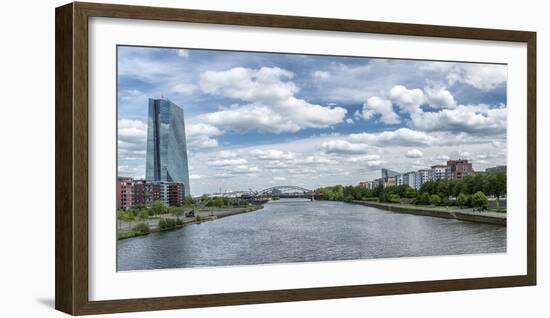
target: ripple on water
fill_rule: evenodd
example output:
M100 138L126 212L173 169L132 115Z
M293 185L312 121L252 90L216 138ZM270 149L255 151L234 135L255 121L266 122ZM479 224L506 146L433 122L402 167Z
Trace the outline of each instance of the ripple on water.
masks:
M267 204L262 210L187 226L179 230L117 241L117 270L157 269L206 266L220 266L360 259L491 253L506 253L506 227L430 217L394 213L374 208L337 202L321 201L281 201Z

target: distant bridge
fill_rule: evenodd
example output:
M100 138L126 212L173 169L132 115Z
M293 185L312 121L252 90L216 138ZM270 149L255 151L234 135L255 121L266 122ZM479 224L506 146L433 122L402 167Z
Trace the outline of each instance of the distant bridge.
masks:
M316 194L313 190L307 189L302 187L289 185L283 185L281 186L276 186L264 189L256 193L256 197L268 197L289 198L314 198Z

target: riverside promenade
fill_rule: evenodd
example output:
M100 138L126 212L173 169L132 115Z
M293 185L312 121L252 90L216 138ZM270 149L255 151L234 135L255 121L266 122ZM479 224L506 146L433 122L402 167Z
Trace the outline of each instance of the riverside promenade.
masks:
M507 220L507 213L489 212L481 212L475 211L471 208L462 209L454 207L450 208L440 207L418 206L405 204L383 203L371 201L353 200L351 203L382 209L389 211L416 215L437 217L465 221L484 223L506 226Z
M136 220L123 222L119 221L117 232L122 233L130 231L135 226L141 223L144 223L148 225L150 229L150 233L162 231L159 227L159 221L162 219L171 219L175 220L177 219L181 220L182 225L176 225L175 228L165 230L171 230L181 228L186 225L199 223L244 213L255 211L263 208L263 205L254 205L247 207L224 208L202 209L195 209L195 217L186 217L185 214L178 216L171 214L167 214L150 217L145 220L140 220L136 218ZM125 239L140 235L131 235L129 236L124 236L118 238L120 239ZM191 211L190 209L185 211L185 213Z

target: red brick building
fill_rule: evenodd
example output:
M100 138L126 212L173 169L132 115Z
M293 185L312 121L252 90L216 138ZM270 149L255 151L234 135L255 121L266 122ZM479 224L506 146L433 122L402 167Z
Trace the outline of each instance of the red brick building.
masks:
M160 190L161 188L158 182L151 181L147 180L134 180L134 205L136 206L138 205L148 207L155 201L160 199Z
M117 177L117 209L126 209L131 208L134 204L134 182L133 178L127 177Z
M467 161L469 160L464 160L458 159L460 160L447 160L447 179L461 179L467 176L476 175L472 167L472 164Z
M144 180L140 179L136 180L130 177L117 177L117 209L128 209L137 206L141 206L150 207L155 200L160 200L168 206L175 206L183 203L185 199L185 185L182 183Z

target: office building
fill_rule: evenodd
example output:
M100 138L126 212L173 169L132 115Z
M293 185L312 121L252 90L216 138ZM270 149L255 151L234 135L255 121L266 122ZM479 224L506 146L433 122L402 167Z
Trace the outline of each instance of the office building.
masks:
M155 201L160 199L160 187L158 183L153 181L147 180L134 180L134 205L139 206L144 206L149 207Z
M447 177L447 166L445 165L433 165L435 166L431 166L431 176L430 180L435 181L435 180L446 179Z
M163 99L149 99L146 162L146 179L153 181L176 182L184 184L184 196L190 196L190 191L186 140L185 131L184 114L183 109L170 101Z
M134 204L134 186L133 179L129 177L117 177L117 209L127 209L131 208Z
M425 183L429 181L430 181L430 177L431 171L430 169L422 169L415 172L415 188L416 190L420 190L421 186Z
M160 181L162 182L158 182L160 195L160 200L167 206L175 206L183 204L185 196L184 184L175 182L164 182Z
M457 160L447 160L447 179L461 179L467 176L476 175L472 167L472 164L467 161L469 160Z

